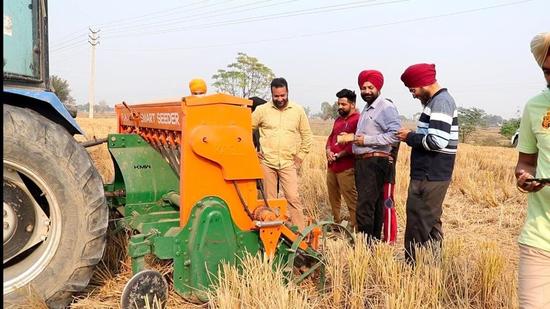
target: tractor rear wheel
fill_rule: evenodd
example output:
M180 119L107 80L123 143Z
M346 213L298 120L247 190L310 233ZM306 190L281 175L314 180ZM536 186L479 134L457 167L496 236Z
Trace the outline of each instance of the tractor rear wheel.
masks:
M3 209L4 217L3 243L4 305L24 302L28 293L33 293L44 299L51 308L63 307L70 302L72 293L83 290L88 284L94 268L101 258L105 247L108 216L102 181L88 154L64 128L31 110L4 104L3 109Z

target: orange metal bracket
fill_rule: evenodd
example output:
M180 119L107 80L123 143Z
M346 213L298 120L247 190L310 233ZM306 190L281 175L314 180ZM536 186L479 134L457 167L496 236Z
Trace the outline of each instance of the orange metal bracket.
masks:
M262 179L263 175L260 167L260 163L255 152L250 132L239 126L235 125L201 125L194 128L188 137L193 151L200 156L206 158L219 164L222 170L224 178L227 180Z
M297 240L298 236L297 234L296 234L286 226L284 224L281 228L282 235L286 237L288 239L293 242ZM307 242L303 241L299 244L299 248L303 249L301 250L305 250L309 247L308 246Z
M260 228L260 238L263 244L266 255L271 259L273 258L282 232L282 226L266 227Z

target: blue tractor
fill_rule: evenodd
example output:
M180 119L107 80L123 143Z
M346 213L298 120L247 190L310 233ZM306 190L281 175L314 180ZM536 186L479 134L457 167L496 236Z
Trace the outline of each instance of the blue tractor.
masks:
M95 266L102 257L105 246L108 215L102 180L85 148L75 140L74 135L84 133L62 103L50 89L48 66L48 48L47 5L46 0L19 0L15 1L3 1L4 17L3 90L3 245L4 305L21 302L29 291L42 297L50 307L64 307L71 299L71 295L87 286Z

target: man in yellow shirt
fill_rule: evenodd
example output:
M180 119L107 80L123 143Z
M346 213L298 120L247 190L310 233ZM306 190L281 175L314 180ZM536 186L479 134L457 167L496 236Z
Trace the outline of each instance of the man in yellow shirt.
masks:
M305 227L306 222L303 212L303 208L298 191L298 172L305 156L310 150L312 142L312 135L307 116L304 110L300 105L288 100L288 84L284 78L275 78L271 83L272 100L258 107L252 114L252 129L259 129L261 149L259 153L264 173L265 190L268 199L277 198L277 186L278 180L288 204L288 212L291 223L295 225L301 230Z

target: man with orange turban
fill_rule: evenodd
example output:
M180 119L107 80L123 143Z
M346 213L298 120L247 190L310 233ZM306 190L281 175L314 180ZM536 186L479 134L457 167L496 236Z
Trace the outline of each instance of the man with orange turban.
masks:
M406 209L407 218L405 233L405 257L410 264L415 262L415 247L425 245L432 241L441 246L443 235L441 218L442 212L442 204L451 180L456 154L458 142L458 116L455 101L446 88L441 88L436 79L435 64L420 63L408 67L400 78L415 98L420 100L424 108L418 122L416 132L404 128L400 129L397 136L400 140L405 142L412 148L410 163L410 179Z
M197 96L201 96L205 95L207 91L207 87L205 81L202 79L197 78L190 81L189 86L191 94L192 95Z
M392 165L393 159L391 155L392 144L399 142L395 135L400 126L399 114L395 106L392 102L381 95L384 79L382 73L376 70L363 70L358 77L358 85L360 89L362 98L367 104L363 109L359 118L352 147L352 151L355 156L355 178L357 194L357 207L356 212L357 230L367 235L369 241L382 239L381 235L384 216L384 186L392 176L393 169Z
M547 88L529 100L525 106L521 120L518 143L517 148L519 155L515 173L518 189L527 194L527 213L523 227L518 239L519 245L519 264L518 279L519 287L518 291L520 308L550 308L550 32L537 34L531 41L531 51L545 78Z

